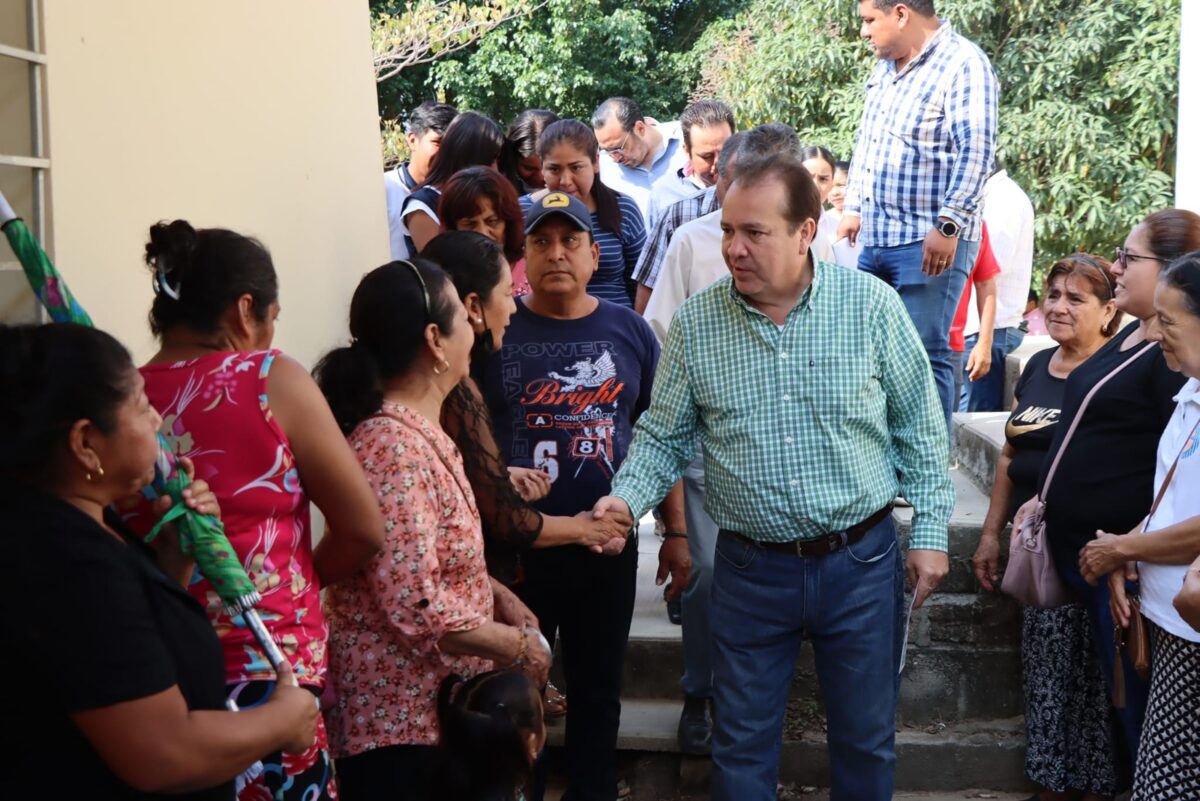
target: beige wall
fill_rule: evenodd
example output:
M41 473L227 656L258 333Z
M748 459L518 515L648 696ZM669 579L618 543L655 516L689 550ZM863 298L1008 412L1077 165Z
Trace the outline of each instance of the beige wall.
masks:
M44 10L48 108L52 242L56 262L96 324L120 337L141 361L153 351L145 316L152 298L150 276L140 261L149 225L158 220L183 217L197 226L221 226L259 237L271 251L280 274L282 313L275 344L310 366L322 352L346 337L348 300L361 274L389 260L367 0L210 0L201 4L153 0L47 0Z

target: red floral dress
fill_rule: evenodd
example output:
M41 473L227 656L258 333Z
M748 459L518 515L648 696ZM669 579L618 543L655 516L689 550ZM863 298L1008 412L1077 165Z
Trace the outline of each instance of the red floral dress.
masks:
M492 668L489 660L443 654L437 644L445 633L474 630L493 618L493 596L485 564L480 517L454 441L421 415L396 404L384 403L382 415L363 421L348 438L379 500L386 523L386 545L360 573L328 590L325 602L330 628L330 674L338 700L326 716L331 751L336 759L394 745L431 745L437 743L436 695L439 684L450 672L469 677Z

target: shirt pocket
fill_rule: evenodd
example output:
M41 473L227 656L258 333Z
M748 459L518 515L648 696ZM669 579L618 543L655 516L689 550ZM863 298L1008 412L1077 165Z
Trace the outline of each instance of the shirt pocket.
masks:
M881 385L876 374L873 359L864 355L840 355L812 358L806 363L802 394L813 412L820 418L843 425L858 420L870 419L883 410Z

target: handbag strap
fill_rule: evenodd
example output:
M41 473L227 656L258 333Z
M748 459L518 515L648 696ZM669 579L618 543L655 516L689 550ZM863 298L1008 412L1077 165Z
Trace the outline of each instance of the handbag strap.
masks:
M1039 493L1039 499L1044 501L1058 466L1091 400L1103 386L1148 351L1156 347L1157 342L1148 342L1139 350L1111 371L1093 386L1085 397L1076 413L1059 449L1056 454L1046 478Z
M1200 427L1200 419L1198 419L1196 424L1185 438L1176 457L1164 479L1163 483L1160 487L1144 524L1143 525L1143 530L1149 526L1150 521L1153 517L1165 495L1174 475L1179 462L1190 441Z

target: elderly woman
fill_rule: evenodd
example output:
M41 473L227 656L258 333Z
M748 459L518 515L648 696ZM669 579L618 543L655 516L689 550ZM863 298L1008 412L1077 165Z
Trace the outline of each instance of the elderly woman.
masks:
M320 603L320 588L351 575L377 551L383 539L383 521L363 474L314 381L304 368L272 347L279 305L277 276L269 253L261 243L227 229L195 229L183 219L152 226L145 254L157 293L150 312L151 329L160 339L160 349L141 370L151 402L162 413L164 434L180 455L191 457L220 500L228 539L263 599L260 609L265 626L282 649L300 685L318 697L325 687L328 632ZM276 673L250 631L228 613L207 579L190 583L189 590L205 606L224 648L227 693L243 710L260 703L272 692ZM300 754L264 754L263 783L276 798L311 801L332 796L332 769L321 725L316 746ZM328 522L324 538L314 547L309 501L316 504ZM139 513L129 519L131 527L144 534L151 522Z
M545 681L551 657L526 619L503 620L494 608L496 589L487 574L479 512L457 447L441 426L442 406L448 394L467 376L475 338L468 314L446 274L427 260L391 262L362 278L350 306L351 345L329 352L317 367L318 381L367 476L388 526L384 548L353 576L328 591L325 605L331 622L331 672L338 701L327 717L344 799L441 798L431 786L432 752L438 738L436 692L448 675L474 676L496 665L526 671L539 685Z
M1032 355L1016 386L1014 405L1006 427L1006 441L996 468L989 509L973 561L976 578L989 593L999 587L999 537L1019 507L1038 493L1038 480L1046 454L1056 433L1067 378L1114 335L1122 319L1114 300L1115 281L1107 261L1082 253L1057 261L1046 276L1044 313L1057 347ZM1022 653L1027 741L1025 768L1028 777L1043 788L1035 798L1045 801L1083 796L1088 799L1109 798L1119 791L1111 733L1112 711L1092 643L1091 625L1082 603L1054 609L1023 609Z
M1082 552L1080 564L1084 576L1096 582L1108 572L1114 618L1127 626L1131 610L1125 591L1126 573L1138 579L1142 612L1148 620L1152 639L1151 684L1141 745L1137 758L1133 799L1137 801L1168 801L1200 798L1200 755L1194 745L1200 710L1200 634L1180 616L1175 601L1186 581L1190 565L1200 554L1200 450L1197 446L1200 429L1200 253L1190 253L1172 264L1159 281L1154 304L1157 315L1147 335L1159 343L1167 365L1189 379L1176 397L1177 405L1159 441L1155 478L1155 504L1147 519L1125 537L1101 532Z
M1200 246L1200 214L1174 209L1153 213L1132 229L1122 248L1118 248L1112 271L1116 278L1116 307L1142 322L1125 328L1068 377L1058 429L1043 463L1040 486L1086 396L1098 388L1078 422L1073 439L1062 453L1052 486L1044 489L1046 534L1057 570L1066 584L1087 607L1102 671L1110 690L1115 690L1115 640L1107 584L1092 586L1080 572L1079 552L1099 531L1130 531L1144 518L1151 507L1158 440L1172 415L1183 378L1169 367L1160 347L1146 338L1154 316L1154 294L1163 265ZM1136 759L1148 687L1124 655L1121 692L1126 700L1119 713L1129 758ZM1033 500L1017 511L1014 529L1034 507Z
M8 653L36 660L37 670L26 670L6 700L6 760L16 767L5 776L7 798L206 799L233 801L234 778L271 750L305 751L314 741L317 714L313 696L297 688L286 663L267 703L239 714L225 711L225 672L221 646L200 604L184 590L193 567L170 535L159 535L154 553L123 524L113 504L143 489L154 477L159 417L125 348L102 331L70 324L0 328L0 493L7 518L0 561L11 598L25 601L26 611L3 616L0 633ZM184 492L187 505L200 512L218 514L217 500L200 479Z

